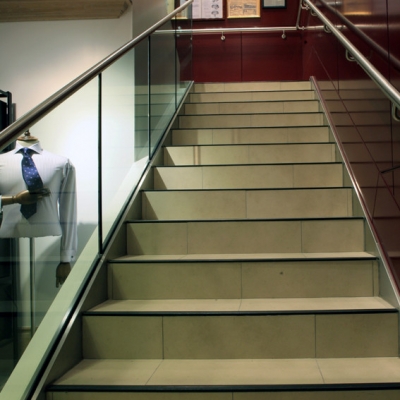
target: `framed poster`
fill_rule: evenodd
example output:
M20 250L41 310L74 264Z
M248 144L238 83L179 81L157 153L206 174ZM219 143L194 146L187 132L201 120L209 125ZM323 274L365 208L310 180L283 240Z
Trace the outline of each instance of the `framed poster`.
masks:
M261 0L262 2L262 7L265 8L286 8L286 0Z
M192 4L192 19L221 19L224 17L223 0L194 0ZM180 14L176 18L188 18L188 8ZM180 0L179 5L185 4L186 0Z
M260 18L260 0L227 0L227 18Z
M194 0L193 6L197 1L201 3L201 14L200 18L203 19L222 19L223 17L223 0ZM195 18L194 14L192 18Z

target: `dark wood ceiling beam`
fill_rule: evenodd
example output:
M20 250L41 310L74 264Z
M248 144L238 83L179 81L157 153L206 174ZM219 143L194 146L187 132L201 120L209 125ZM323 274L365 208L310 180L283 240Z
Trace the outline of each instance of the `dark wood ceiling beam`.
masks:
M70 0L66 1L42 0L0 0L0 22L38 21L67 20L94 19L114 19L118 18L126 11L130 4L130 0Z

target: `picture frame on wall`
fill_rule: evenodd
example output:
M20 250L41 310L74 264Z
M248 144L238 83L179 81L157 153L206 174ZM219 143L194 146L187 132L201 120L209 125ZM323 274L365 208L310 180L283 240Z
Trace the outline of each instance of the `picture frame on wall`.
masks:
M272 8L286 8L286 0L261 0L263 9Z
M191 16L194 20L203 19L224 19L224 5L223 0L195 0L192 4L192 11ZM178 14L177 19L187 19L188 17L189 9L185 9L182 13ZM176 6L184 4L187 0L180 0ZM173 4L173 0L168 0L172 2Z
M227 18L231 19L236 18L260 18L261 14L260 7L260 0L227 0Z

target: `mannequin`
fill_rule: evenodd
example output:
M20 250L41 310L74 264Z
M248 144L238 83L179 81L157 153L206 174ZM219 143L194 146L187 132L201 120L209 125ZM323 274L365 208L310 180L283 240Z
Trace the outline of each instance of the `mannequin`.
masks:
M39 140L28 132L18 138L15 149L0 155L0 193L18 192L16 195L7 195L1 196L1 201L4 208L2 225L0 229L0 237L9 238L28 237L61 236L61 259L56 269L56 287L62 285L69 274L71 269L71 261L75 259L76 247L76 206L75 169L67 158L50 153L41 148ZM43 181L43 188L29 192L23 179L21 170L22 150L25 146L31 149L32 158ZM37 203L37 211L28 219L21 214L20 205L32 204Z

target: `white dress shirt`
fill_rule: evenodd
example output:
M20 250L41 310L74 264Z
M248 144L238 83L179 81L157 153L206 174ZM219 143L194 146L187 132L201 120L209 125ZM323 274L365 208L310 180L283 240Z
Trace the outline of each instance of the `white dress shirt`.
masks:
M45 188L50 190L50 195L41 199L37 203L37 212L27 220L20 212L21 204L16 204L5 206L3 212L3 219L0 229L0 238L7 238L57 236L62 235L61 242L60 262L71 262L75 260L77 247L76 187L75 178L75 168L67 158L45 151L41 147L39 142L29 147L33 151L32 158L36 166ZM0 194L7 195L15 195L27 188L22 176L22 170L21 166L22 154L19 150L23 147L17 142L15 149L0 155Z

